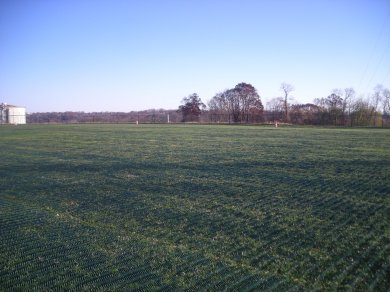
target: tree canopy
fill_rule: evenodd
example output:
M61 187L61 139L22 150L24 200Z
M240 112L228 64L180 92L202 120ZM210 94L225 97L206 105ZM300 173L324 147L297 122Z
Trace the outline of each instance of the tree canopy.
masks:
M198 122L202 111L206 107L204 103L201 100L197 93L193 93L193 94L183 98L182 103L179 107L178 111L182 113L182 121L185 122Z
M226 90L222 92L217 94L210 100L209 104L210 110L214 111L215 114L224 115L229 115L229 122L231 121L235 123L242 122L249 122L251 117L256 118L256 122L261 121L264 108L259 95L256 90L251 84L245 83L238 83L234 88Z

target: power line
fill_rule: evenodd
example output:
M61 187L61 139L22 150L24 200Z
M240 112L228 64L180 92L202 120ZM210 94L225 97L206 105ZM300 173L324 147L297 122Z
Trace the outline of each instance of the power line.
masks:
M385 84L385 81L389 78L390 80L390 70L389 70L383 79L383 82L382 80L381 84Z
M359 86L359 90L362 89L364 79L368 73L368 70L369 66L372 62L373 57L375 52L377 49L378 44L380 40L381 39L385 29L387 21L390 15L390 10L389 10L385 17L381 27L380 32L377 37L372 50L371 51L370 57L363 72L362 76L360 79Z
M389 40L381 57L378 64L377 65L366 87L365 93L371 85L372 81L376 75L377 72L381 63L382 63L384 57L390 44L390 40Z

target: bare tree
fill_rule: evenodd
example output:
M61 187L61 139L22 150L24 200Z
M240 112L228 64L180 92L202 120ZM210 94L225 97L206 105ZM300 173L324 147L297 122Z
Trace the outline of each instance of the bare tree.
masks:
M288 97L290 93L290 92L294 91L294 87L291 85L287 83L283 82L281 85L280 89L283 91L284 95L284 106L285 122L288 122L289 120L288 103Z
M382 99L382 94L384 89L382 85L380 84L378 84L374 89L374 93L371 98L371 103L372 107L371 114L371 119L373 122L373 126L376 127L377 117L378 106Z
M343 117L345 125L347 125L347 121L346 114L347 116L349 120L352 121L350 118L352 109L353 101L355 97L356 94L354 89L352 88L345 88L344 91L343 110ZM345 113L349 113L347 114Z
M212 98L208 103L210 108L213 112L220 116L224 113L228 115L228 121L236 123L241 122L250 122L250 116L253 123L262 119L263 111L263 106L259 95L256 90L251 84L243 83L238 83L234 88L225 90L224 92L219 93Z
M307 104L292 104L289 113L291 122L295 124L318 124L318 116L321 110L320 107L314 104L310 103L305 103Z
M227 89L226 91L218 93L208 102L209 111L211 116L211 121L214 122L231 122L230 117L230 104L228 98Z
M385 120L388 120L390 116L390 90L386 88L384 88L382 92L382 127L386 126L385 125Z
M390 114L390 90L386 88L385 88L382 93L382 97L383 113L384 115L389 114Z
M370 101L363 98L364 97L360 97L354 101L353 105L353 109L350 117L352 121L350 122L355 126L369 126L371 122L371 119L372 107L369 102Z
M275 98L274 98L267 102L267 111L269 115L268 118L268 120L272 120L274 123L282 119L284 114L283 115L284 109L284 102L283 98L279 97Z
M333 125L337 126L340 122L341 117L342 119L343 102L343 98L339 95L335 93L333 93L327 97L325 101L326 104L328 109L329 118Z
M240 107L240 113L241 121L248 123L249 121L249 114L252 113L262 115L263 110L263 106L259 95L254 87L250 84L242 82L236 85L234 89L239 101Z

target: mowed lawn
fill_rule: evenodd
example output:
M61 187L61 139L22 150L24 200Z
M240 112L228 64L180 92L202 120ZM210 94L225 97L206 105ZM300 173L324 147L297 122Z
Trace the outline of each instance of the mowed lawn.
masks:
M142 290L241 291L274 289L281 291L291 290L342 289L385 291L390 288L390 130L374 129L276 128L255 126L159 125L24 125L26 126L0 126L0 290L93 290Z

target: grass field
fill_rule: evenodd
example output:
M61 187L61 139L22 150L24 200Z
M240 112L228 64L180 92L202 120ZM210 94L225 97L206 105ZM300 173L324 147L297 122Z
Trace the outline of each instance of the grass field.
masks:
M390 289L390 130L375 129L273 128L251 126L119 125L25 125L27 126L0 126L0 290L141 290L207 290L211 291L286 290L345 289L383 291Z

